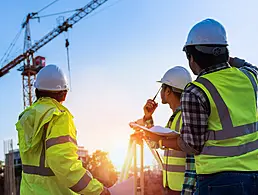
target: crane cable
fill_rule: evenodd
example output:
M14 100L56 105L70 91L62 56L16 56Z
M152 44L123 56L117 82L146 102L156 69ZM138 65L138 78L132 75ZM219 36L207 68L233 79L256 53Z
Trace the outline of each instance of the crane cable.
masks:
M46 17L49 17L57 15L69 13L74 12L82 10L80 8L78 9L65 11L56 13L49 14L40 16L35 16L32 18L38 18L38 19ZM93 16L98 14L103 11L121 2L123 0L118 0L116 1L110 5L98 11L93 14L92 14L89 16L87 17L89 18Z
M56 13L49 14L45 15L32 17L34 18L38 18L38 19L46 17L51 17L52 16L64 14L73 12L80 11L80 9L76 9L74 10L70 10Z
M69 46L70 44L68 38L65 39L65 44L67 55L67 62L68 66L69 78L69 84L70 86L69 87L71 92L72 87L71 84L71 72L70 65L69 50Z
M18 33L17 33L15 37L9 46L7 50L4 54L0 61L0 68L1 66L1 65L7 61L9 59L7 59L10 55L10 54L12 51L16 43L20 36L23 29L21 28Z
M60 0L55 0L49 4L41 9L37 12L36 11L37 14L41 12L52 5L58 1Z
M9 46L7 50L2 57L0 61L0 66L1 68L2 64L8 61L8 57L9 57L16 43L20 36L23 29L22 27L17 34ZM55 0L49 4L41 9L37 12L36 12L37 14L41 12L52 5L58 1L60 0Z

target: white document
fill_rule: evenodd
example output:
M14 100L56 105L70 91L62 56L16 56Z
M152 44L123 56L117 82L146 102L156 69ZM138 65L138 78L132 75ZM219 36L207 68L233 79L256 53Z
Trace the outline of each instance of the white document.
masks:
M120 183L116 184L108 189L109 190L111 195L134 195L134 177L130 177L130 178Z
M177 131L169 129L170 128L166 128L159 126L154 126L148 130L158 135L162 135L172 137L177 137L179 134Z
M158 135L172 137L177 137L179 133L177 131L169 129L170 128L166 128L159 126L153 126L153 127L149 129L145 127L132 122L131 124L130 122L130 126L134 127L138 127L144 131L148 131Z

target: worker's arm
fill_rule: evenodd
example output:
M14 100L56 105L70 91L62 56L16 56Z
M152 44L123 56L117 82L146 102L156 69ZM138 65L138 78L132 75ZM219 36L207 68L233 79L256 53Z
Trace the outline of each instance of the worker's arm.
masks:
M196 155L200 154L206 141L208 130L207 132L208 124L208 120L210 109L209 105L209 101L205 93L198 87L194 85L191 85L186 88L182 94L181 99L182 120L183 122L182 127L180 131L180 137L178 137L177 142L178 146L180 147L182 151L186 152L188 154L194 154Z
M164 146L166 148L173 149L178 151L182 151L182 150L179 146L177 142L177 140L179 136L178 134L178 137L175 138L165 139L162 140L162 146Z
M144 117L134 122L139 125L146 126L148 128L150 128L154 126L154 122L152 116L152 115L157 107L159 105L156 102L150 99L149 98L143 108L144 112ZM135 130L138 131L141 129L138 127L131 127Z
M241 68L239 69L243 68L249 71L254 74L254 75L257 79L258 72L258 68L255 66L249 63L242 59L236 57L232 58L234 57L230 57L229 59L229 63L232 67Z
M147 128L150 128L154 126L154 122L152 116L158 105L154 100L149 99L149 101L148 99L143 109L144 110L144 114L143 121Z
M50 125L48 130L48 134L46 138L46 157L47 163L61 184L66 187L79 194L96 195L100 195L103 190L103 186L98 180L94 179L90 173L82 166L82 162L78 158L77 151L78 149L76 141L76 130L72 120L68 113L64 112L61 116L56 116L53 121Z
M177 138L178 140L179 135L176 137L171 138L169 137L158 135L151 132L149 132L145 131L145 134L146 138L157 143L159 143L161 139L162 141L162 146L166 148L174 149L175 150L182 151L180 147L179 147L177 143Z

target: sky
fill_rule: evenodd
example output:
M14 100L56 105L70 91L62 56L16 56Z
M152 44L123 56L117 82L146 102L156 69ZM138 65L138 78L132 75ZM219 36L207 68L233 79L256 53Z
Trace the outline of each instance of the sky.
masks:
M161 85L155 82L160 79L167 70L177 65L182 65L190 71L186 57L182 49L189 31L194 24L206 18L213 18L222 23L226 29L228 36L230 55L242 58L257 65L257 51L258 14L257 10L258 4L257 0L220 0L214 1L198 0L194 1L190 0L175 1L169 0L110 0L96 10L92 14L78 22L66 35L62 34L40 49L36 54L46 57L46 63L59 65L68 75L65 45L65 37L69 36L70 46L71 80L72 86L64 105L69 109L73 115L78 134L78 142L91 152L99 149L109 152L109 156L116 167L121 167L125 158L129 137L132 131L127 124L143 116L143 107L146 101L154 96ZM23 110L22 87L22 78L16 67L0 79L0 159L4 160L3 140L13 139L17 148L17 132L14 127L18 116ZM11 42L19 30L24 17L31 12L36 12L53 1L49 0L36 1L30 0L17 1L16 0L0 1L0 22L2 26L0 34L1 45L0 50L0 59L4 54ZM32 44L57 26L57 16L30 21ZM40 13L41 16L54 13L77 9L85 5L90 1L82 0L60 0ZM172 113L168 105L162 105L158 96L159 105L154 115L155 125L165 125ZM22 33L9 60L22 53L24 33ZM146 148L145 162L150 165L154 159ZM61 15L67 17L73 13Z

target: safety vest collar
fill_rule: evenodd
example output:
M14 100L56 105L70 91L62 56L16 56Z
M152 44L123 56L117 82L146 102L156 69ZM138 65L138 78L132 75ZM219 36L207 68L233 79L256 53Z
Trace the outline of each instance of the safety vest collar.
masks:
M42 97L44 98L40 98L37 102L38 103L46 102L48 104L52 104L61 112L68 112L73 119L73 116L67 108L63 105L54 99L49 97Z
M200 70L202 71L198 74L197 79L204 75L215 72L221 70L232 67L228 64L230 63L221 63L219 64L213 65L206 68L202 70Z
M180 127L181 113L181 109L182 108L178 107L170 118L166 126L167 128L171 128L175 125L172 125L175 123L174 121L176 120L175 129L172 130L177 130L175 131L180 132L181 126Z

